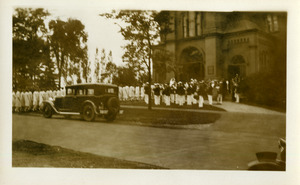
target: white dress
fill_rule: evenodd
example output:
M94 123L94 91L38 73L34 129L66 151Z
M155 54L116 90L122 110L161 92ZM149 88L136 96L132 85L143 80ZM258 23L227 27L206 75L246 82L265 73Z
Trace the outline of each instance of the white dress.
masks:
M138 85L135 89L135 99L138 100L139 100L140 96L140 88Z

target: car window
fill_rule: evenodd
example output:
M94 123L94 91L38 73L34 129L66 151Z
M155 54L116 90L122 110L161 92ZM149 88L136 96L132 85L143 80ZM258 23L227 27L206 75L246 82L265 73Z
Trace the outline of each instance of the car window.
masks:
M107 94L108 93L114 94L114 88L107 88L105 89Z
M87 95L94 95L94 89L87 89Z
M75 89L69 88L67 88L67 95L75 95Z
M79 89L78 91L78 95L84 95L84 90L83 89Z

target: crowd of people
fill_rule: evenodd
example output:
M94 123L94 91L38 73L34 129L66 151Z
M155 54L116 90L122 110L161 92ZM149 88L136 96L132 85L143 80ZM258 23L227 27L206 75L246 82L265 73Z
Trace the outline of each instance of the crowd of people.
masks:
M221 105L225 96L231 94L232 94L232 99L239 104L240 98L240 91L239 89L240 79L237 74L231 81L225 80L203 80L199 81L192 79L188 82L182 83L181 81L177 82L172 78L169 83L163 84L155 83L150 86L147 82L142 86L119 86L119 94L118 94L120 101L144 101L147 105L149 102L149 91L155 105L164 105L168 106L175 105L181 106L186 105L188 106L193 105L198 105L199 108L203 107L205 98L207 99L209 105L213 105L213 101ZM40 111L43 107L43 101L48 100L53 100L58 96L65 96L65 92L64 87L60 89L51 90L41 89L37 89L33 91L27 90L21 90L13 91L12 96L12 104L13 112L19 112Z
M204 101L206 99L208 100L208 104L212 105L215 97L216 102L221 105L225 96L231 94L232 94L232 100L238 103L240 102L240 91L239 89L240 79L237 74L231 81L225 80L203 80L199 81L192 79L188 82L182 83L181 81L177 82L173 79L170 80L170 83L163 84L159 83L155 83L150 86L147 82L141 87L127 86L119 87L119 97L121 101L125 101L144 100L147 105L149 102L149 89L155 105L162 105L171 106L173 103L180 106L197 104L199 108L203 107Z
M27 90L29 89L13 91L12 96L12 108L13 112L23 112L38 111L42 110L43 106L43 101L48 100L55 99L55 97L60 96L64 96L65 92L64 88L60 88L62 89L54 89L50 90L42 89L37 89L33 91Z

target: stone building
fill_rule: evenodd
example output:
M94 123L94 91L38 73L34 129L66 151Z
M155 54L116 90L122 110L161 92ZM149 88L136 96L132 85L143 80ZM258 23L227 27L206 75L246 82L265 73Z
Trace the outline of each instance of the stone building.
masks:
M153 78L155 82L167 82L174 77L178 80L187 81L192 78L200 80L203 79L229 79L236 74L240 74L241 77L246 77L252 74L260 72L264 73L269 72L275 72L286 68L286 46L287 12L201 12L163 11L158 14L157 18L161 29L161 39L160 44L154 47L154 54L165 57L155 57L153 64Z

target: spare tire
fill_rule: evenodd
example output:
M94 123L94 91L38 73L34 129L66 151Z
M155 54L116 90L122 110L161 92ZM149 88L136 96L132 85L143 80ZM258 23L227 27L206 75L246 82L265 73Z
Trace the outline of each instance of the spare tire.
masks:
M107 102L107 109L108 109L110 113L116 113L114 114L118 113L118 112L120 108L120 103L118 99L119 98L113 97L111 97Z

